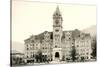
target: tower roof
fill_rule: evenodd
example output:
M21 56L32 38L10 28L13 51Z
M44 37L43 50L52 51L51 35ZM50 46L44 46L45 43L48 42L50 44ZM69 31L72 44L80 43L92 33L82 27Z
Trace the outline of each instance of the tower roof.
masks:
M59 6L57 6L56 11L55 10L54 15L61 15L60 11Z

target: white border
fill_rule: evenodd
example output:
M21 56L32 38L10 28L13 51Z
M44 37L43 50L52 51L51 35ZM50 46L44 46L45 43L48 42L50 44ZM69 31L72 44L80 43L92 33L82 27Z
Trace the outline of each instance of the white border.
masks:
M10 59L9 61L10 55L10 0L0 0L0 67L9 67ZM100 29L99 31L100 27L99 24L100 26L100 18L99 20L100 16L100 7L99 9L100 5L100 0L41 0L43 1L39 0L29 0L31 1L35 1L48 2L52 2L63 3L67 3L82 4L96 4L97 6L97 25L98 31L97 29L98 32L97 33L98 39L97 37L98 41L97 39L98 45L97 44L98 54L97 52L98 58L97 56L98 60L97 62L93 62L79 63L74 63L64 64L50 65L43 65L40 67L44 66L43 67L49 66L48 67L52 66L53 67L58 66L59 67L63 66L61 67L67 67L65 66L70 67L77 67L75 66L80 67L88 66L87 67L89 66L94 67L99 67L100 59L100 47L99 49L100 45L99 46L100 42Z

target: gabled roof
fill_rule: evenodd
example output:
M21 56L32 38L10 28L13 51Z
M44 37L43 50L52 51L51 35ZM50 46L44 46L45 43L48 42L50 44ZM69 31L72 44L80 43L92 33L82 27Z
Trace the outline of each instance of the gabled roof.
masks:
M38 34L40 35L36 35L32 36L34 35L30 36L31 37L25 40L26 41L30 41L36 39L34 40L39 40L41 43L44 38L44 36L46 33L50 34L50 39L53 40L53 32L43 31L45 32ZM70 34L71 32L71 37L74 41L75 38L79 38L83 35L81 34L82 32L77 29L74 30L64 31L63 31L62 35L63 33L62 38L62 40L65 39L65 33L69 32ZM83 32L84 37L86 37L90 36L90 34L84 33ZM32 40L32 38L33 38L33 39Z
M59 9L59 6L57 6L56 10L53 15L53 16L60 15L61 15L61 13Z

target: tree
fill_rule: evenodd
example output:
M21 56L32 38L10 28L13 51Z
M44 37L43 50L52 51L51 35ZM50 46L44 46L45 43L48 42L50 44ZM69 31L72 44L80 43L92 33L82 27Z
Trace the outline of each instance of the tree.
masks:
M76 54L76 51L75 46L72 46L71 57L72 61L74 62L76 60L76 56L75 58Z
M97 42L96 44L96 38L92 44L93 46L91 55L94 56L92 57L96 59L96 49L97 51L96 46Z
M65 61L65 56L63 56L62 59L62 61Z
M34 58L36 58L36 62L42 62L42 52L39 50L37 53L36 57Z
M40 51L38 55L39 55L39 61L42 62L42 52Z
M83 57L81 57L81 62L84 62L85 60L85 58Z
M38 62L38 55L35 55L36 62Z

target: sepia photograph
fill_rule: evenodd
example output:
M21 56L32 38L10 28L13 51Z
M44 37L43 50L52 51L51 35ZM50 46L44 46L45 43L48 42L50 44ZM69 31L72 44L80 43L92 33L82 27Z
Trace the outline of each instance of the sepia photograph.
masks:
M11 45L10 52L10 65L13 66L34 66L39 65L58 64L77 63L92 62L96 62L97 60L97 39L96 20L96 5L80 4L62 3L53 3L43 2L39 2L24 0L12 0L11 4L11 40L10 47Z

